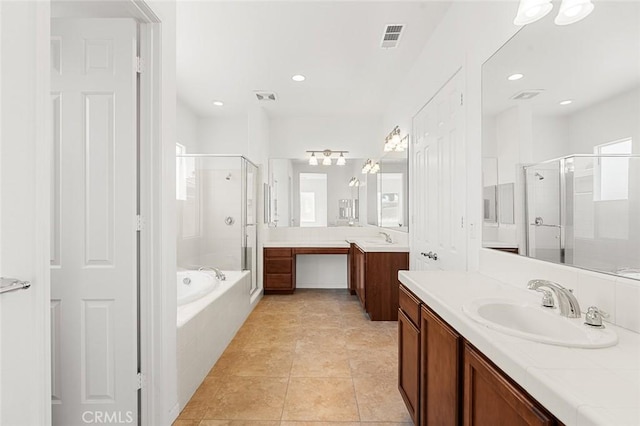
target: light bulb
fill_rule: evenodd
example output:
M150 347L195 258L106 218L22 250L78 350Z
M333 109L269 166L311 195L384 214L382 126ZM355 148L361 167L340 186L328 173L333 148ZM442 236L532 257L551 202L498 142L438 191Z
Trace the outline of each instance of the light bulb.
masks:
M558 25L568 25L580 21L589 15L594 10L594 6L591 0L563 0L560 7L560 11L554 21Z
M346 164L346 160L342 152L337 160L336 164L339 166L344 166Z
M315 153L312 153L312 154L309 160L309 165L315 166L318 165L317 156L316 158Z
M553 6L550 0L521 0L519 6L514 22L515 25L525 25L536 21L542 18L552 10Z
M331 159L329 156L325 156L322 162L322 165L325 166L330 166L332 164Z

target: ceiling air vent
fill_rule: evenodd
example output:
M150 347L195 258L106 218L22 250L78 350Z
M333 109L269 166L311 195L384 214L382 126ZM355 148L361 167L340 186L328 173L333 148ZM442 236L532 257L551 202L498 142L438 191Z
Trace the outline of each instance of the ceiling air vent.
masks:
M275 92L260 91L255 91L254 93L258 101L263 102L272 102L277 100Z
M529 100L537 96L543 92L543 90L541 89L528 89L530 90L525 90L517 93L510 98L510 99L515 100Z
M383 35L381 43L381 47L385 49L392 48L396 48L400 40L405 24L390 24L386 26Z

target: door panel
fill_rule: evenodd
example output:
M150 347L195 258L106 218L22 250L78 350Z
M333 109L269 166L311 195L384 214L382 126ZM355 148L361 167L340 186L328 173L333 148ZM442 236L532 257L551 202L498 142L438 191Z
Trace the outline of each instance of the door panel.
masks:
M51 272L52 286L52 346L55 350L53 364L53 423L65 425L85 424L84 412L116 413L120 419L137 418L137 244L136 231L137 194L136 85L135 61L137 28L134 21L128 19L53 20L52 25L52 100L54 111L54 138L52 211L53 229Z
M438 92L413 119L413 132L415 136L412 146L413 170L412 186L413 190L412 215L413 219L411 253L412 264L411 269L419 270L442 269L466 269L466 232L464 222L466 199L466 184L463 91L463 73L459 70ZM437 260L426 257L429 252L437 254Z

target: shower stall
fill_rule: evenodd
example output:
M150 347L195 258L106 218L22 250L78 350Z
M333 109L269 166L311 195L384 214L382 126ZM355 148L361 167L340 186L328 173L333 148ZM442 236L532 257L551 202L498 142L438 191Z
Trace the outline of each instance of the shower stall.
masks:
M197 269L201 267L213 267L228 271L251 271L251 295L257 290L257 201L258 167L244 156L201 155L185 154L176 156L177 241L177 260L179 269Z
M640 171L640 156L636 155L573 155L532 165L524 166L526 250L528 256L544 260L581 266L590 269L615 272L628 268L640 268Z

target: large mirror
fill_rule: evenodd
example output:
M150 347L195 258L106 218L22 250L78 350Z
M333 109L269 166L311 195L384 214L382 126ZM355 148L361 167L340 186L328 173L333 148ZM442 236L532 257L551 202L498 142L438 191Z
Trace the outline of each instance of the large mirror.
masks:
M640 279L640 124L640 2L598 2L592 14L582 21L568 26L555 26L552 14L523 28L482 66L482 138L484 213L483 246L508 251L535 258Z
M378 174L378 188L379 186L377 201L378 225L383 227L405 232L408 232L408 159L406 151L399 152L393 151L385 154L380 160L380 170Z
M339 226L359 226L366 223L367 195L366 190L367 176L360 173L365 159L347 159L345 165L339 166L334 163L329 166L311 165L305 159L269 159L270 210L270 225L277 227L316 227Z

